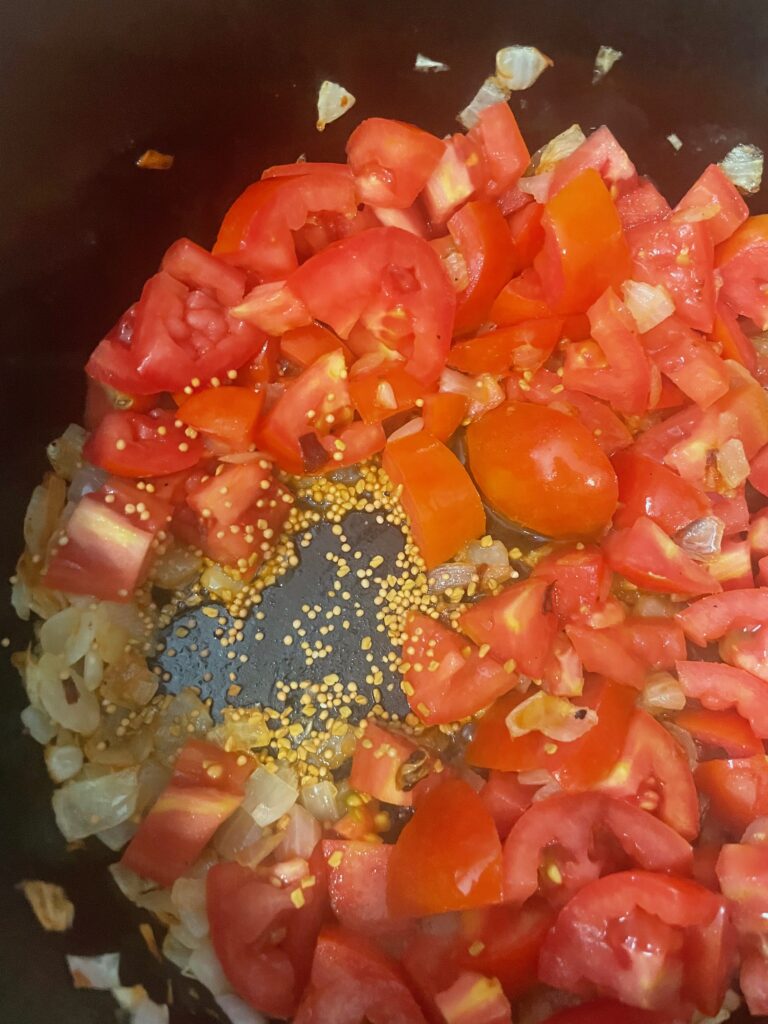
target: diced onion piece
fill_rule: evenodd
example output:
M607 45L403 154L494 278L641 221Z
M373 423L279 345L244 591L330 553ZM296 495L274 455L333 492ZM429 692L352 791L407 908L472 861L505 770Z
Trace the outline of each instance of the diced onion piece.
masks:
M598 50L595 59L592 80L593 85L598 83L613 67L623 56L623 52L607 45L601 45Z
M416 434L423 430L424 425L424 421L422 417L414 417L389 435L388 441L394 441Z
M216 851L225 859L236 859L239 852L252 846L261 839L263 832L262 826L257 825L249 813L240 807L236 810L234 814L224 822L216 832L213 842Z
M716 463L718 471L729 488L739 487L749 476L750 468L743 444L738 438L732 438L723 444L718 451L716 457Z
M172 168L174 161L174 156L170 154L166 154L153 149L147 149L135 162L137 167L142 169L159 170L168 170Z
M580 125L574 124L550 140L532 160L537 173L542 173L551 170L560 162L570 155L586 141L586 137Z
M241 807L250 814L257 825L264 827L276 821L291 809L298 797L298 789L264 766L259 766L251 776L246 784L245 795Z
M166 934L163 940L162 947L162 955L181 971L185 969L191 955L191 949L182 943L171 928Z
M268 1024L267 1019L242 1000L239 996L229 993L224 993L216 997L216 1002L229 1020L231 1024Z
M57 734L57 725L44 710L30 705L22 710L20 717L22 723L36 742L42 744L48 743Z
M624 300L626 305L633 317L640 333L645 333L658 325L674 313L675 307L673 300L663 285L653 285L638 281L628 280L622 285Z
M677 134L672 133L666 137L671 146L677 151L681 149L683 145L682 141Z
M232 990L210 941L206 940L199 945L193 952L183 972L185 976L194 978L207 988L215 997L228 993Z
M383 380L377 384L375 402L379 407L390 410L397 409L397 401L394 390L390 382Z
M545 769L533 769L518 773L518 780L521 785L530 786L538 786L547 785L554 780L551 773Z
M554 740L569 742L582 736L596 724L597 716L594 710L584 707L577 707L568 700L538 691L511 711L506 719L506 725L511 737L515 738L536 731Z
M415 61L414 70L426 73L437 73L449 70L449 66L442 62L434 60L418 52Z
M347 90L339 84L325 80L320 87L317 103L318 118L316 124L317 131L323 131L327 124L334 122L349 110L356 103L356 98Z
M49 444L46 450L48 459L55 473L66 480L71 481L77 471L82 465L82 450L88 435L84 428L76 424L70 424L61 436Z
M297 802L289 812L290 821L284 833L280 849L281 855L287 858L299 857L308 861L322 835L322 831L319 821L304 807Z
M138 830L138 824L130 819L112 828L99 832L96 838L110 849L116 852L120 850L131 840Z
M80 839L114 827L130 818L135 811L138 788L138 768L131 768L97 777L68 782L53 794L53 807L58 827L68 841Z
M706 557L720 552L725 526L722 520L714 516L706 516L692 522L677 532L673 538L678 545L691 556Z
M180 922L195 939L203 939L210 931L206 909L206 882L204 878L194 878L180 877L173 885L171 891L171 898L177 910Z
M639 593L633 607L633 614L642 617L670 617L674 615L678 609L667 595L647 593Z
M61 784L77 775L83 766L83 752L77 745L55 745L45 748L45 761L48 772L53 782L57 784Z
M170 1018L168 1006L155 1003L148 995L145 988L140 984L130 987L119 986L112 989L112 994L120 1007L130 1015L128 1024L168 1024Z
M686 703L686 697L681 685L677 679L669 673L660 671L652 674L644 687L638 704L650 712L673 711L682 710Z
M491 77L486 79L470 103L457 115L457 119L466 129L470 129L478 123L479 115L482 111L500 102L508 101L510 89L495 78Z
M768 843L768 817L764 816L756 819L749 825L741 839L742 843L750 845L762 845Z
M474 565L462 562L452 562L441 565L430 571L428 578L428 585L430 593L443 593L458 587L464 590L470 583L478 581L478 574Z
M66 956L67 964L76 989L84 989L109 990L120 986L119 968L120 958L120 953L109 953L98 956L89 957L70 955Z
M336 786L327 779L316 783L302 785L300 798L303 806L320 821L336 821L342 814L337 802L338 791Z
M519 181L517 187L523 192L530 195L538 203L543 204L547 201L552 179L552 171L543 171L533 175L522 177Z
M485 537L486 542L474 540L469 542L461 553L461 558L476 565L490 565L500 567L509 567L509 553L505 545L500 540L494 540L489 543L491 537Z
M661 719L661 723L669 733L682 748L686 754L691 770L695 770L698 763L698 752L692 736L688 731L679 727L673 722Z
M530 46L513 45L499 50L496 55L496 75L500 83L511 91L519 91L527 89L532 86L543 72L554 64L553 60L534 47Z
M729 151L720 163L720 167L725 175L739 190L748 194L755 194L760 190L764 163L764 155L760 148L751 144L739 144Z
M71 928L74 920L75 909L73 904L61 886L40 880L24 880L17 885L27 900L38 922L46 931L63 932Z
M467 415L470 420L474 420L485 412L501 404L504 400L504 392L496 378L489 374L482 374L477 377L473 377L446 367L441 374L439 391L463 395L469 399Z

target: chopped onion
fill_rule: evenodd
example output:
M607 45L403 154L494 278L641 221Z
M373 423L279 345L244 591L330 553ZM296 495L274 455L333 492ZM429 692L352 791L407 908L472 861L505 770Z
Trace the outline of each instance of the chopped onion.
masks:
M318 820L301 804L296 803L289 812L290 821L284 833L280 849L281 855L287 858L298 857L308 860L322 836L322 829Z
M207 739L226 749L246 752L266 746L273 735L260 708L247 709L225 708L222 715L223 720L207 732Z
M60 885L39 880L24 880L19 883L18 887L26 898L38 922L46 931L59 932L67 931L73 924L75 913L74 905Z
M476 565L484 565L500 567L509 567L509 553L506 547L501 541L497 540L484 544L480 541L473 540L468 543L460 554L462 558Z
M337 801L338 789L330 780L323 780L316 783L302 785L300 798L302 805L321 822L329 822L336 821L341 816Z
M613 67L623 56L623 52L607 45L601 45L598 50L595 59L592 80L592 85L596 84L604 78Z
M646 593L639 593L633 607L633 613L638 616L643 617L670 617L676 613L677 609L666 595Z
M666 137L671 146L677 151L681 149L683 145L683 141L674 132Z
M226 977L210 941L206 940L195 949L190 957L183 974L188 977L193 977L206 987L215 997L231 992L231 986Z
M142 878L119 862L109 865L109 871L121 892L132 902L136 902L138 896L156 888L156 883Z
M467 414L470 420L475 419L484 413L500 405L504 400L504 391L495 377L486 373L474 378L449 368L445 368L441 374L439 391L460 394L470 399Z
M544 769L534 769L526 771L519 772L517 777L521 785L530 786L537 786L548 785L553 779L552 773Z
M500 49L496 55L496 75L500 83L511 91L519 91L527 89L532 86L543 72L555 62L535 47L516 45Z
M692 736L687 730L681 728L671 721L662 720L661 723L664 727L682 748L686 754L691 770L695 770L698 763L698 752Z
M103 990L109 990L120 986L119 968L120 958L120 953L109 953L98 956L89 957L70 955L66 956L67 964L76 988L80 989L85 988Z
M131 840L138 830L138 823L130 819L128 819L115 827L99 832L96 838L110 849L116 852L120 850Z
M45 711L31 705L22 710L20 717L22 723L34 740L40 744L46 744L56 735L57 726Z
M568 742L581 737L597 723L597 715L593 709L576 706L566 699L550 695L542 691L538 691L511 711L505 721L509 734L513 738L537 731L554 740Z
M204 878L187 878L183 877L176 880L171 889L171 898L177 910L181 924L186 928L189 933L197 939L201 939L207 935L209 930L208 916L206 910L206 882Z
M738 487L747 480L750 472L750 467L743 444L738 438L732 438L721 446L716 455L716 463L718 471L728 487L732 489Z
M486 79L470 103L458 114L457 119L466 129L470 129L478 123L480 113L489 107L508 100L510 93L509 87L501 84L494 76Z
M655 327L674 313L675 307L673 300L663 285L654 285L632 280L626 280L622 286L625 303L636 323L639 333L643 334Z
M76 776L82 768L83 762L83 752L77 745L54 745L46 748L44 757L49 775L54 783L60 784Z
M47 448L47 457L55 473L66 480L71 481L82 464L82 451L88 435L84 428L75 424L70 424L59 438L50 443Z
M741 842L750 845L763 845L768 843L768 817L763 816L756 819L748 826L741 839Z
M586 141L586 137L580 125L573 124L548 142L534 157L532 161L537 174L551 170L560 162L570 155Z
M75 474L67 490L67 497L70 502L77 502L83 497L100 489L108 477L107 473L103 470L86 463Z
M241 848L235 855L235 860L242 865L253 869L259 865L281 845L283 835L282 831L275 831L264 834L255 841Z
M725 526L724 522L716 516L707 516L693 521L685 527L676 532L673 539L685 552L693 556L706 557L720 552Z
M473 565L461 562L452 562L441 565L430 571L428 578L428 585L430 593L443 593L458 587L464 590L470 583L479 581L478 573Z
M449 70L449 66L442 62L433 60L418 52L415 61L414 70L426 73L437 73Z
M759 147L749 144L740 144L731 149L719 164L726 176L739 190L748 194L755 194L760 190L763 172L764 158L763 152Z
M213 843L216 850L224 859L234 859L240 851L255 844L263 835L263 828L256 823L250 814L241 807L236 810L234 814L223 823L217 831L214 837Z
M333 122L349 111L357 99L341 85L326 80L321 84L318 96L317 105L318 118L316 124L317 131L323 131L328 124Z
M422 417L415 417L391 433L388 437L388 442L390 442L416 434L422 431L424 426L424 421Z
M44 481L33 490L24 516L23 533L26 547L32 556L43 556L48 543L56 527L66 501L66 484L62 479L50 473Z
M43 654L35 668L39 674L38 691L41 704L52 719L71 731L84 735L89 735L97 729L100 721L100 707L98 699L91 693L86 690L81 680L64 664L63 660L48 654Z
M552 179L552 171L544 171L530 176L522 177L518 182L517 187L523 192L530 195L537 203L542 204L547 201Z
M119 986L112 989L112 994L122 1010L127 1011L130 1015L130 1024L169 1024L169 1010L168 1006L155 1003L149 997L143 985L136 985L131 987Z
M268 1024L267 1019L242 1000L239 996L229 993L224 993L216 997L216 1002L232 1024Z
M153 149L148 149L135 161L135 165L139 168L143 169L158 170L168 170L172 168L174 161L174 156L171 154L166 154Z
M259 826L264 827L276 821L291 809L298 797L298 790L275 773L263 766L259 766L246 783L245 794L241 807L247 812Z
M96 778L68 782L53 794L53 807L58 827L66 839L70 841L83 838L114 827L132 816L136 808L136 799L138 788L138 768L130 768Z
M680 682L668 672L660 671L652 674L647 681L640 696L639 704L650 712L671 711L683 710L686 703L686 697Z
M183 944L173 931L173 929L169 929L163 940L162 947L162 955L173 964L181 971L185 969L189 961L191 954L191 949Z

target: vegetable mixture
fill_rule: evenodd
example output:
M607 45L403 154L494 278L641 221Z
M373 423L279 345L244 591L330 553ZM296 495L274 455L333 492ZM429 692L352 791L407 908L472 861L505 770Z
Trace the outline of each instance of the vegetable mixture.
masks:
M441 139L402 122L370 117L351 131L344 164L301 162L269 168L228 209L211 252L186 238L172 244L138 298L90 355L84 429L72 426L50 449L53 471L32 496L13 598L21 616L36 616L36 644L15 657L30 696L23 723L44 746L58 824L70 843L95 835L121 855L111 871L124 893L168 926L162 953L206 986L238 1022L277 1018L304 1024L571 1024L613 1021L677 1024L728 1017L743 998L753 1015L768 1012L768 506L768 216L752 216L732 180L754 191L755 150L709 166L673 208L604 126L586 136L576 124L531 156L508 103L493 101L494 78L461 115L470 130ZM221 619L217 635L234 657L267 589L295 566L323 520L340 540L332 616L363 615L344 579L377 587L377 621L361 645L372 671L359 685L325 671L298 618L284 643L301 649L308 679L277 684L275 707L230 707L215 721L193 678L175 697L162 693L155 657L160 630L182 629L191 608ZM355 509L401 530L405 545L394 569L379 555L352 551L343 524ZM389 636L408 714L387 712L374 639ZM72 966L79 984L117 975L109 957ZM505 90L548 63L509 55ZM622 55L605 47L600 75ZM321 614L310 594L300 616Z

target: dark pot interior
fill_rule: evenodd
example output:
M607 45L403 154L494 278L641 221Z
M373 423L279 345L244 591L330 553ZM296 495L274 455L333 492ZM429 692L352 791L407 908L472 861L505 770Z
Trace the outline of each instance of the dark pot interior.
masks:
M266 166L307 153L310 159L339 159L348 130L364 116L381 115L412 120L439 134L455 130L454 118L490 71L496 49L513 42L534 43L555 59L555 69L512 102L532 150L576 120L586 129L608 122L635 160L674 202L703 167L740 141L768 148L768 11L763 0L645 0L638 4L616 0L515 2L389 1L160 0L146 4L107 3L102 0L29 0L5 6L0 16L0 65L3 69L0 178L0 366L4 496L0 512L0 562L7 577L20 547L23 508L44 467L44 445L80 413L84 356L133 298L171 240L183 233L208 246L226 204ZM68 857L52 820L47 779L37 745L20 734L21 689L2 650L3 703L0 712L0 852L0 1020L21 1024L56 1020L86 1024L114 1019L110 997L73 991L62 953L126 950L127 981L154 979L156 998L165 993L160 970L142 950L134 913L118 896L103 867L110 860L100 843ZM61 881L77 905L76 928L65 937L43 934L13 884L23 877ZM324 77L341 82L357 96L355 111L320 135L314 129L316 91ZM623 49L625 57L598 87L590 85L592 61L600 43ZM136 170L133 160L149 146L176 155L169 174ZM13 649L26 643L27 629L12 618L4 584L0 604L0 636L11 636ZM417 75L412 64L418 51L451 65L446 75ZM207 1019L179 987L173 1021ZM685 142L678 154L665 139L673 131Z

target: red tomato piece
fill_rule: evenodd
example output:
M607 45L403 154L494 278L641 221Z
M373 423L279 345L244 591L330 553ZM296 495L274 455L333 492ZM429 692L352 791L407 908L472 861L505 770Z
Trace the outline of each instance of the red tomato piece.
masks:
M637 183L636 169L625 150L620 145L611 131L604 125L597 129L569 156L557 164L554 170L549 196L555 195L564 187L587 169L592 169L598 172L606 185L616 193L622 193L636 187Z
M182 751L170 782L159 796L122 855L120 863L142 877L151 879L163 886L169 886L190 868L217 829L241 804L244 792L244 781L254 768L249 758L246 767L237 765L238 755L201 741L190 741Z
M535 270L529 268L510 281L498 294L489 312L489 321L500 326L507 326L521 323L530 320L553 317L553 311L545 300L540 278Z
M695 520L711 514L711 503L701 490L664 465L638 453L634 448L616 454L612 461L617 475L619 488L619 506L613 521L616 528L630 527L639 517L646 516L654 521L668 534L673 534Z
M768 587L755 589L736 590L710 597L703 598L677 614L676 618L689 638L697 645L703 647L714 640L718 640L733 629L768 623Z
M542 1024L615 1024L619 1021L623 1024L671 1024L668 1015L633 1007L612 1000L604 999L590 1001L562 1010L547 1018Z
M365 423L376 423L398 413L412 409L420 399L423 400L424 387L401 367L397 366L381 374L375 372L352 378L348 385L351 401L358 413Z
M421 801L413 816L403 829L390 856L387 889L390 912L395 916L415 916L481 907L500 902L502 850L493 819L474 790L464 781L447 778Z
M729 632L720 640L719 649L721 658L730 665L745 670L764 681L768 683L768 624L737 629Z
M746 203L733 184L725 175L718 164L710 164L675 207L675 221L702 221L707 227L716 246L731 236L749 216L749 210Z
M722 543L720 551L712 556L708 563L708 569L713 577L719 581L725 590L748 588L754 586L754 577L749 544L748 540L725 539Z
M713 710L735 708L750 724L756 735L761 738L768 738L768 682L743 669L718 663L681 661L677 665L678 676L686 696L700 701L704 707Z
M92 492L91 496L103 502L105 506L125 517L131 525L153 534L168 527L172 518L171 502L159 493L157 487L152 492L120 477L109 477L98 491Z
M255 442L257 424L264 400L264 393L241 387L217 387L201 391L185 400L177 411L176 417L189 427L222 441L232 451L243 451Z
M611 631L611 627L600 629L596 629L576 624L572 624L566 627L566 632L586 671L604 675L622 684L639 689L643 688L649 670L646 662L630 649L625 636Z
M534 678L540 678L557 630L557 617L548 608L550 584L544 579L529 579L513 584L500 594L483 598L462 614L459 623L461 629L479 645L488 645L492 656L505 663L512 659L517 669Z
M520 783L516 774L512 772L503 772L491 770L488 779L480 792L481 799L493 817L500 839L504 840L512 826L531 803L536 787Z
M552 584L550 596L554 609L562 623L577 620L608 598L611 584L611 574L607 567L601 551L597 546L584 544L563 547L546 556L534 566L532 577L545 579Z
M194 467L203 455L203 444L197 437L189 437L183 428L175 425L174 415L156 408L149 414L117 411L106 415L84 446L83 456L93 464L119 476L136 478L169 474Z
M478 146L482 153L485 175L484 190L490 196L497 196L507 190L517 182L530 163L530 155L514 115L507 102L499 102L480 111L477 123L469 132L468 139Z
M473 970L461 972L450 987L434 997L446 1024L512 1024L512 1014L511 1007L497 978L487 977Z
M468 398L464 395L444 392L424 396L424 405L422 409L422 415L424 422L424 431L441 441L445 442L450 439L466 417L469 404Z
M428 568L432 568L447 560L469 541L482 535L485 530L485 514L481 499L468 473L453 453L439 441L421 431L387 444L383 456L383 467L393 484L402 488L401 501L410 521L414 539Z
M641 1008L677 1011L694 1006L706 1015L718 1012L729 983L734 962L734 937L723 899L695 882L646 871L630 871L604 877L584 887L561 912L542 949L539 974L544 983L582 995L603 994Z
M337 242L309 260L290 276L289 291L301 300L314 318L328 325L360 355L365 354L351 335L357 323L368 341L405 355L405 370L424 384L433 383L440 375L450 343L456 300L439 258L426 241L400 229L381 227L368 230L359 235Z
M734 904L733 913L734 921L740 933L745 936L751 933L758 937L764 934L766 916L768 912L768 847L743 842L739 844L726 844L722 846L716 865L716 872L721 890Z
M458 295L453 333L460 335L475 330L486 321L493 301L512 274L514 254L512 240L507 223L495 203L485 200L475 200L467 203L451 216L447 226L455 245L461 254L465 266L468 283Z
M610 288L589 307L588 314L594 340L569 344L565 351L564 383L567 388L586 393L609 402L618 411L630 414L640 414L648 407L651 384L651 373L648 358L638 337L633 317Z
M627 239L632 253L632 278L651 284L664 286L673 299L679 316L691 327L707 333L712 329L715 309L714 254L712 238L709 230L704 222L685 223L672 220L640 225L630 232Z
M697 742L707 747L721 748L730 758L745 758L763 753L763 743L758 738L747 721L735 711L716 711L693 708L686 708L676 713L674 721L677 725L690 733Z
M521 904L540 889L558 902L563 902L584 885L625 863L649 870L689 875L692 867L692 850L690 844L667 825L641 809L598 793L582 793L551 797L530 807L513 826L504 845L504 893L507 900ZM621 850L624 856L616 857L617 849L603 837L605 832Z
M676 316L671 316L644 335L643 341L655 365L689 398L705 409L728 392L730 381L727 367L708 342L685 324Z
M373 933L383 930L390 924L387 903L387 874L389 861L393 847L387 844L356 841L323 840L322 851L328 865L328 885L331 908L342 926L355 931Z
M306 326L298 327L285 331L279 339L279 350L282 357L304 370L322 356L339 349L343 352L346 360L350 363L352 355L346 344L331 331L321 325L313 323ZM271 374L269 379L274 379L277 375L276 371Z
M711 812L717 820L740 836L750 823L759 817L768 814L768 767L764 754L754 757L700 762L696 770L696 783L700 791L709 798Z
M377 206L404 208L411 206L440 161L446 145L439 139L411 124L383 118L370 118L365 120L352 132L347 141L346 150L350 168L354 176L358 198L362 202Z
M622 751L613 771L599 786L600 790L635 803L643 809L650 811L688 840L693 840L699 832L699 808L696 787L684 750L663 726L654 720L647 712L636 709L632 716Z
M712 331L712 339L721 345L723 358L733 359L742 364L753 375L757 372L758 362L754 345L749 337L745 333L740 324L738 318L723 300L719 299L716 308L716 313Z
M495 374L504 374L512 371L520 373L536 370L546 362L562 335L564 321L560 318L543 318L501 328L455 345L448 355L447 364L455 369L472 374L490 373Z
M742 959L739 976L739 985L746 1002L750 1014L756 1017L768 1014L768 963L761 951L749 951Z
M545 238L543 246L534 261L534 267L540 276L545 299L554 311L567 313L584 312L610 287L619 286L630 274L629 252L617 211L607 188L596 171L588 168L562 188L546 204L542 219Z
M546 407L509 401L471 424L467 431L469 464L480 489L491 505L504 516L538 533L557 538L591 535L602 530L612 516L617 501L617 485L613 469L591 434L571 417Z
M544 208L540 203L528 202L519 209L515 210L507 218L513 246L513 259L512 274L518 274L532 265L534 259L543 245L545 236L541 221Z
M432 225L442 225L465 202L475 197L485 183L484 157L479 146L468 137L460 134L456 134L445 140L446 147L439 163L425 185L423 199Z
M489 705L498 697L516 685L517 677L512 671L507 671L491 657L481 657L478 651L459 634L427 616L411 612L406 623L406 638L403 645L404 673L403 688L412 711L426 724L439 724L455 721L473 714Z
M122 392L89 377L86 382L86 398L83 416L83 424L87 430L94 431L106 416L115 411L148 412L157 407L160 399L158 395L133 395Z
M361 936L341 928L325 927L320 934L313 962L310 983L294 1018L294 1024L359 1024L366 1020L371 1024L426 1024L425 1018L408 988L398 965Z
M616 207L622 223L623 230L627 232L641 224L662 221L670 215L671 209L668 202L647 178L641 178L636 186L622 193L616 200Z
M646 516L640 516L630 528L612 532L605 543L604 550L607 561L611 568L636 585L655 592L684 594L694 596L721 592L721 585L701 565L695 562L652 520Z
M412 794L404 790L397 780L400 768L417 749L417 745L403 735L383 727L368 718L363 736L358 742L351 762L350 783L353 788L388 803L403 806L412 806Z
M720 297L737 315L749 317L761 332L768 327L768 300L764 289L768 281L768 214L749 218L731 237L718 246L715 258L716 265L722 278Z
M246 462L232 464L220 463L215 474L203 478L201 482L190 489L187 496L187 504L203 518L214 518L219 525L227 527L239 521L242 517L272 485L272 464L265 459L257 456Z

